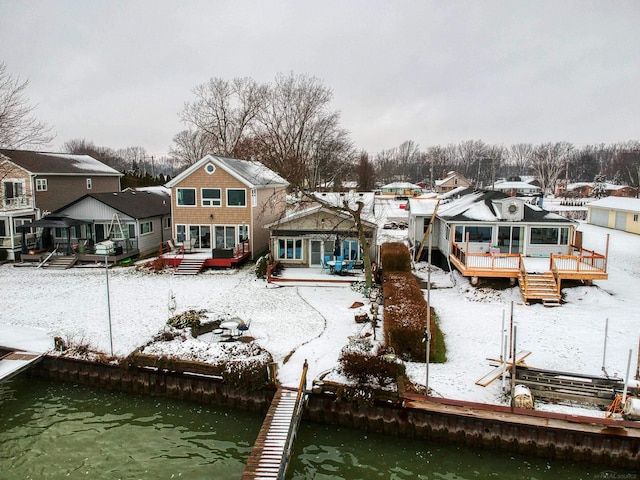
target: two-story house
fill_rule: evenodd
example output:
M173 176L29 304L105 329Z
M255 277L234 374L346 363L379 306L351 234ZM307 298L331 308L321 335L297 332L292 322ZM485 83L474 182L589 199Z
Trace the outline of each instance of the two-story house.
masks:
M177 175L165 185L171 189L171 208L175 243L186 246L192 251L208 252L214 256L232 256L239 245L247 246L251 258L267 249L269 242L269 233L263 226L281 217L285 211L287 181L259 162L208 155Z
M15 229L24 224L39 219L48 213L54 211L88 193L111 192L120 191L120 183L121 173L101 162L87 155L81 155L0 149L0 248L5 249L10 260L14 260L22 245L22 235ZM35 244L36 232L30 232L24 237L26 241Z
M462 187L467 188L473 187L473 183L468 179L459 173L455 171L450 171L440 180L435 180L435 193L446 193L458 188Z

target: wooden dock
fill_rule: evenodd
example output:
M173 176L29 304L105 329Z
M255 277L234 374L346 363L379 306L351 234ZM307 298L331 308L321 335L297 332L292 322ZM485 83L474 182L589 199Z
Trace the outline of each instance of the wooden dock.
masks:
M0 383L7 380L27 369L36 363L42 360L44 353L35 353L23 351L11 351L0 356Z
M284 479L293 447L293 445L304 407L307 364L305 360L303 373L298 390L292 390L279 387L273 399L248 460L242 478L243 480L270 479Z

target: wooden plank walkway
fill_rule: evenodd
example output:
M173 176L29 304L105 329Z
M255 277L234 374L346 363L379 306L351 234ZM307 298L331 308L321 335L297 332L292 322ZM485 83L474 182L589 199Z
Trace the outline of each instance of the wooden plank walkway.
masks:
M306 373L308 366L305 360L302 376L298 390L292 390L279 387L273 399L246 465L242 478L244 480L251 480L284 479L296 434L300 421L305 400Z
M5 381L20 373L41 360L44 354L42 353L36 353L20 351L12 351L0 357L0 382Z

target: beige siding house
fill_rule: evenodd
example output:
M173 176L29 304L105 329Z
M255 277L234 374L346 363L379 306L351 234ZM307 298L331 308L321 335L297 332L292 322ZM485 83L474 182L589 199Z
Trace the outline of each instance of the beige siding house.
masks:
M288 182L259 162L207 155L165 185L171 189L171 205L174 239L176 243L188 246L191 251L213 252L214 258L216 251L234 250L241 243L248 242L252 259L268 248L269 232L262 227L282 216L285 208L285 198Z

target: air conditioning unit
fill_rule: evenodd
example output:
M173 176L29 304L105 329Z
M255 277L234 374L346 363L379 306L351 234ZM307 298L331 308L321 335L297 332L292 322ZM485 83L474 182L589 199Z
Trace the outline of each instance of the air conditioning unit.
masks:
M513 199L502 203L502 218L506 220L514 220L518 221L523 219L523 208L524 210L523 202L518 200Z

